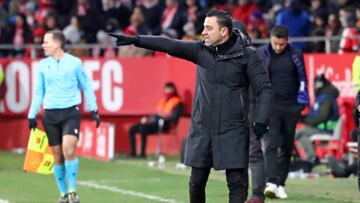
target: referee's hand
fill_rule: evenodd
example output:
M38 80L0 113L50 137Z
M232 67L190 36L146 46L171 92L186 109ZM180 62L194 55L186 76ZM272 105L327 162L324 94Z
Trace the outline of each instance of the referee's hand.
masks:
M96 122L96 128L98 128L101 122L100 117L97 110L93 110L95 111L91 111L90 114L90 119Z
M32 118L34 119L28 119L29 127L30 130L35 130L37 127L37 123L36 118Z

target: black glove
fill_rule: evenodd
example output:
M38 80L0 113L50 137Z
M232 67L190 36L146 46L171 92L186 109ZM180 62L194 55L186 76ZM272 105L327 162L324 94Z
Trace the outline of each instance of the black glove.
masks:
M97 110L93 110L95 111L91 111L90 114L90 119L96 122L96 128L98 128L101 122L100 117Z
M253 125L253 131L256 136L257 140L261 139L262 136L269 131L269 127L267 125L260 123L255 122Z
M121 46L135 44L135 45L139 43L139 36L129 36L118 34L113 33L108 33L110 37L111 36L117 39L116 44L117 46Z
M37 128L37 123L36 118L32 119L28 119L29 125L29 129L32 130Z

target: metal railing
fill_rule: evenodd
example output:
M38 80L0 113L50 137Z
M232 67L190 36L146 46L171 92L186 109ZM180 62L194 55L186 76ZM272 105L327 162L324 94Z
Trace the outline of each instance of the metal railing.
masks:
M340 40L341 40L341 36L323 37L325 36L314 36L312 37L303 37L289 38L290 43L291 42L313 42L311 43L318 42L325 42L325 53L327 53L336 52L338 48ZM0 51L5 50L11 51L12 50L31 49L31 52L34 52L36 48L37 49L41 48L41 46L39 45L35 45L29 44L22 46L15 46L12 44L0 44ZM93 48L97 48L99 49L104 48L108 48L109 47L101 44L67 44L64 49L83 49L92 50ZM259 46L264 44L269 43L269 38L265 39L253 39L252 42L254 45ZM353 37L356 38L360 39L360 35L357 35ZM32 53L30 58L34 58Z
M342 37L340 36L324 37L326 36L314 36L310 37L299 37L289 38L289 42L314 42L312 43L319 42L325 42L325 53L337 52L334 50L337 50L338 47L332 47L332 42L337 42L337 46L339 46L340 41ZM269 43L269 38L265 39L256 39L252 40L252 43L256 45L260 45L264 44ZM360 39L360 35L356 36L354 37Z

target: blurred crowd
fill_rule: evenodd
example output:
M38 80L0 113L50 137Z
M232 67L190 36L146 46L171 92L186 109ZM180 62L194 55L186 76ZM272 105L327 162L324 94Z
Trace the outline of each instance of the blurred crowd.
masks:
M289 28L289 37L338 36L342 39L331 41L331 51L340 53L347 52L357 52L359 42L358 38L360 27L360 2L356 0L0 0L0 44L12 44L14 48L9 50L0 49L0 57L42 57L41 48L24 48L25 44L40 45L44 34L47 30L62 29L69 45L74 45L97 44L88 49L74 48L69 51L78 56L103 57L126 57L143 56L155 54L149 51L130 46L122 49L114 48L114 43L107 33L124 33L130 35L162 35L173 38L182 39L201 39L202 25L207 11L211 9L218 9L227 11L232 14L234 20L243 22L251 39L257 39L268 38L270 29L277 24L282 24ZM304 52L325 52L325 41L315 41L313 42L297 42L296 46L301 47Z

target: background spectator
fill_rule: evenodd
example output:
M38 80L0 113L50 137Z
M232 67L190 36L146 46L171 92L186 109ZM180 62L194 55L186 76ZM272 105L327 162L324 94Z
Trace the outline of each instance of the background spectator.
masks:
M150 30L153 35L159 35L161 32L160 24L162 16L161 14L163 13L164 7L160 2L159 0L143 0L139 7L140 7L141 11L144 16L145 22L144 21L145 24Z
M24 46L29 43L30 43L32 39L31 30L26 21L26 19L24 14L20 13L16 15L14 25L13 23L10 27L9 38L7 42L14 45L14 49L10 54L11 56L20 57L24 55L25 48Z
M77 4L73 7L72 15L77 15L79 19L80 24L85 34L84 38L85 38L86 43L95 43L96 41L96 35L98 30L100 30L103 20L101 13L101 8L93 6L88 0L77 0Z
M104 0L103 3L103 8L105 19L106 20L113 18L117 20L120 28L122 29L126 28L129 24L130 17L132 12L131 11L129 8L122 3L122 0Z
M63 32L65 36L65 40L66 38L67 43L73 44L77 44L79 41L80 43L81 35L83 35L80 25L78 17L75 15L74 14L71 18L70 24L65 27L63 31Z
M125 32L130 28L131 16L135 11L136 7L140 8L144 21L144 25L150 32L137 31L136 33L148 33L154 35L160 35L164 29L175 30L179 39L187 33L186 39L192 39L193 26L197 35L201 35L203 28L202 22L206 12L210 9L224 10L233 14L234 20L238 19L245 23L250 38L255 42L259 39L268 38L269 31L277 24L282 24L289 28L290 37L309 37L316 36L321 37L326 36L330 41L330 47L325 47L325 37L319 43L307 38L307 42L293 43L307 52L321 52L328 51L335 52L339 51L340 40L334 39L333 37L347 36L352 31L338 20L347 13L350 7L355 14L355 30L360 31L360 2L353 0L309 0L305 1L297 0L190 0L0 0L0 44L11 44L10 29L18 14L24 14L31 34L37 27L42 26L48 31L57 28L62 29L71 24L71 16L77 16L83 34L81 43L90 44L97 43L97 33L101 30L108 32ZM14 51L0 50L0 56L8 56L13 55ZM88 49L82 53L93 51ZM342 37L347 40L350 37ZM75 38L79 39L77 33ZM70 31L67 28L66 33ZM353 48L352 52L357 50Z
M340 23L338 17L338 15L335 11L334 13L330 13L328 17L328 21L326 31L326 35L327 37L338 36L340 35L341 29ZM337 51L339 46L339 40L333 40L329 43L331 43L331 52Z
M44 23L44 25L43 25L46 31L50 31L52 30L59 29L58 24L57 17L55 13L54 12L50 12L45 18Z
M137 8L135 8L132 15L131 16L130 21L130 25L124 30L124 34L135 36L133 35L146 35L150 34L150 30L148 28L144 23L144 18L142 14L141 10L138 6ZM136 47L133 45L128 45L130 46L125 46L120 48L118 56L121 57L139 57L148 55L152 53L152 51L141 48Z
M34 15L34 17L37 23L40 24L44 24L46 16L48 16L49 13L52 9L52 5L50 0L39 0L39 4L38 2L39 7L36 11Z
M178 38L180 38L184 35L183 28L184 24L185 24L187 19L186 16L186 11L180 4L178 0L166 0L166 6L162 16L161 22L160 27L161 25L161 30L173 29L176 30L177 34L178 34Z
M41 27L38 27L34 30L33 35L33 40L32 44L33 46L27 48L24 55L25 57L30 58L28 57L35 58L42 58L44 57L44 53L42 47L41 47L43 40L44 34L45 36L46 31L45 29Z
M326 24L327 18L326 14L321 11L320 11L314 15L314 19L313 21L311 34L310 36L318 37L322 37L325 36L326 32ZM314 42L310 42L310 46L312 52L325 52L325 42L323 41L312 41Z
M323 74L321 74L314 78L315 102L311 108L310 113L305 116L301 117L300 121L304 123L306 126L296 132L295 139L300 140L302 146L306 154L306 160L311 162L314 165L320 162L315 153L315 151L310 138L313 134L320 133L331 133L335 128L337 121L339 118L339 109L335 99L339 96L339 90L328 80L327 80Z
M167 82L164 87L163 91L164 97L160 99L158 104L156 108L156 113L148 117L143 117L140 121L140 123L132 126L129 131L129 137L131 149L130 156L134 157L137 155L136 150L135 134L140 132L141 138L141 150L138 155L143 158L146 156L146 144L147 136L151 134L157 133L160 131L167 131L172 127L176 126L182 114L183 109L183 105L181 100L178 94L175 84L171 82ZM161 118L163 121L163 125L159 127L159 121Z
M232 13L233 18L237 20L241 21L247 26L249 25L250 21L250 17L257 9L256 4L250 0L238 0L237 4L234 7Z
M59 28L62 29L66 26L67 26L72 16L70 14L71 11L76 4L76 0L52 0L53 8L56 14L57 14L58 24Z
M306 10L304 9L303 5L300 0L289 0L289 6L283 10L278 13L276 17L276 25L283 25L287 27L289 31L289 37L308 37L310 33L311 26L310 21L310 16ZM309 48L306 43L302 42L297 42L292 44L300 48L304 51L309 51Z
M203 27L202 23L204 20L206 15L207 9L203 9L198 2L199 1L193 0L186 0L187 14L187 22L188 22L192 23L195 29L195 33L197 34L201 34ZM184 32L186 32L185 29Z
M355 36L359 34L355 26L356 22L356 16L354 10L350 9L344 11L345 13L340 17L340 21L343 28L342 34L341 35L342 37L340 41L339 49L338 53L351 52L357 52L358 50L358 44L359 42L358 37Z

